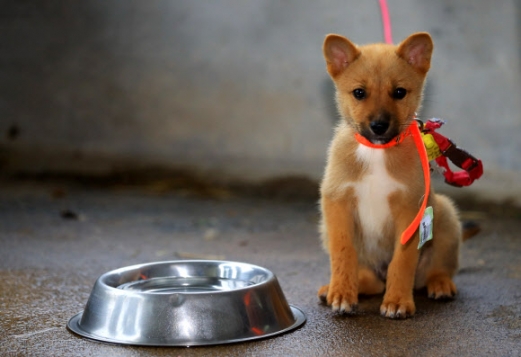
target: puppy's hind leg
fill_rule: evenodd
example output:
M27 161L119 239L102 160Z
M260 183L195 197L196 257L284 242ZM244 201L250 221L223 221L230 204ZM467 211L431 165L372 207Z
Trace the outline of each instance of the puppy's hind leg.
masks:
M456 295L457 290L452 278L458 269L459 249L462 240L461 226L458 217L456 209L451 201L447 197L440 195L435 195L436 204L434 208L434 224L432 246L427 248L432 251L427 252L429 260L425 265L425 271L418 274L425 277L424 283L427 287L429 297L435 299L451 299ZM421 270L421 263L419 268Z
M385 283L381 280L377 276L374 271L368 268L360 266L358 271L359 285L359 294L364 295L375 295L383 293L385 289Z

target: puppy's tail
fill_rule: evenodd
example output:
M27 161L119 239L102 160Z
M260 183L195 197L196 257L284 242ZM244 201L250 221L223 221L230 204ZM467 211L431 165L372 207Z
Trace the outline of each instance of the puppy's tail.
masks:
M478 234L481 230L481 226L477 222L473 221L466 221L462 222L462 240L465 241L473 237Z

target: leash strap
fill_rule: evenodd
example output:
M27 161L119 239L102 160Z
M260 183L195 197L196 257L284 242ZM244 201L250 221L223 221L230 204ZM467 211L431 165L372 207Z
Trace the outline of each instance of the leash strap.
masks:
M425 212L430 191L431 182L429 161L426 149L420 131L415 121L410 126L413 139L419 155L423 172L425 190L421 206L417 214L414 219L402 234L401 237L401 244L404 245L411 239L420 224Z
M379 0L379 2L381 13L383 29L385 41L386 43L391 44L393 43L392 36L392 31L391 22L390 18L388 5L386 0Z

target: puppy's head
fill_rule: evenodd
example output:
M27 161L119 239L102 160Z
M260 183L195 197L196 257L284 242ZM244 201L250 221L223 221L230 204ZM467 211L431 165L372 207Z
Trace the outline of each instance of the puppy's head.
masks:
M421 103L424 82L429 69L433 45L431 37L426 33L417 33L410 36L397 46L385 44L373 44L359 47L340 35L331 34L326 37L323 47L323 51L327 64L327 69L336 86L338 108L341 114L354 129L374 144L385 144L402 132L412 120Z

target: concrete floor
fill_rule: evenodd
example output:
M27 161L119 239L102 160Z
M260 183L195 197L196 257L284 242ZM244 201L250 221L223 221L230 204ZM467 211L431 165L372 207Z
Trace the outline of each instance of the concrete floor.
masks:
M377 314L381 297L362 298L357 316L338 316L317 302L316 289L328 281L328 257L321 250L316 231L317 213L314 200L285 200L236 195L225 190L208 191L204 195L192 190L163 190L160 185L140 189L119 187L101 188L55 183L6 183L0 189L0 271L4 281L0 285L0 352L4 356L327 356L521 356L521 241L521 216L516 212L468 212L464 214L480 219L484 231L463 246L461 272L455 279L460 292L455 302L431 302L421 291L416 295L417 313L413 318L402 321L387 320ZM256 342L222 346L195 348L159 348L129 347L96 342L78 337L65 329L68 319L82 310L97 277L108 270L132 264L194 257L199 258L215 258L254 263L270 269L277 275L288 300L306 313L308 320L302 328L282 336Z

